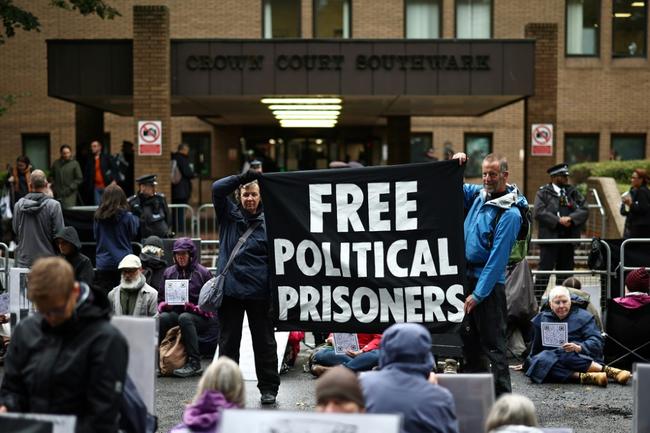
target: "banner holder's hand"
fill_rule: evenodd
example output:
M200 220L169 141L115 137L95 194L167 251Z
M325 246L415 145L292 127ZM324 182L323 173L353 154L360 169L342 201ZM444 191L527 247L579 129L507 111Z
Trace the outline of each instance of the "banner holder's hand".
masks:
M478 303L475 298L471 295L469 295L466 299L464 305L464 310L465 314L470 314L473 309L478 305Z
M452 159L456 159L459 160L459 165L462 165L466 163L468 159L466 154L462 152L456 152L452 157Z

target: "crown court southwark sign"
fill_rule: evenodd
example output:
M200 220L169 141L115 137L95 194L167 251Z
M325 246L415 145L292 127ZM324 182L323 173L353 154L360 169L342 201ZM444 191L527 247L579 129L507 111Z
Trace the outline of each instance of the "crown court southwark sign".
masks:
M491 97L489 107L501 106L532 94L534 81L534 40L349 40L345 41L301 40L173 40L171 45L172 95L182 96L293 95L327 94L371 96L401 95L410 96L479 96L484 101Z

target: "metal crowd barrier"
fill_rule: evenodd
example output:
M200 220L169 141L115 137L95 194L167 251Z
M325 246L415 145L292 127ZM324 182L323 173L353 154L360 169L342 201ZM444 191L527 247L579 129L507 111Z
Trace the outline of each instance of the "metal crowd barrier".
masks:
M597 190L592 188L590 191L595 203L591 204L588 204L589 214L589 218L587 222L587 236L592 237L598 237L602 238L606 237L607 232L607 228L606 224L607 220L606 213L598 194ZM594 214L598 215L600 222L600 228L596 223L594 217L593 219ZM600 232L597 231L599 227Z
M195 229L195 215L194 210L189 204L169 204L168 206L172 217L171 222L171 230L175 233L175 237L188 237L193 238L196 232Z
M2 255L3 261L2 271L4 275L2 279L3 283L3 290L9 290L8 284L9 274L9 250L8 246L4 243L0 243L0 250Z
M202 205L198 208L196 216L197 226L197 237L208 240L215 239L218 237L218 225L213 205L210 202Z
M606 270L581 269L567 270L532 270L533 276L542 275L549 275L549 282L551 282L553 276L564 276L566 277L579 275L582 276L581 280L585 280L585 276L598 276L597 284L600 288L600 302L602 312L606 305L606 300L610 298L611 290L611 250L609 245L605 242L601 240L601 242L605 247L607 258ZM531 239L531 244L570 244L591 245L592 239L585 238L575 238L573 239ZM534 289L535 295L539 301L548 287L539 287L535 284ZM527 256L527 259L534 259L534 256ZM556 281L556 284L561 283Z
M646 238L632 238L626 240L622 242L620 249L620 261L619 272L620 292L622 297L625 292L625 272L633 270L638 269L638 267L631 267L625 266L625 249L626 245L634 243L645 243L650 244L650 239ZM648 263L646 267L650 267L650 263Z
M217 262L219 255L220 240L201 240L201 259L202 263L205 267L216 275L217 267Z

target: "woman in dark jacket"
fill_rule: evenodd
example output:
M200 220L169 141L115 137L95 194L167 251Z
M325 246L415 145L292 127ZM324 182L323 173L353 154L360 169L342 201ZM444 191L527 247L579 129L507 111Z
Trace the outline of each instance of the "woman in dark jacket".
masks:
M650 238L650 190L647 185L648 179L647 170L638 168L633 171L631 178L631 187L629 191L623 195L620 211L621 215L626 216L624 234L624 238Z
M119 262L127 255L132 253L131 241L136 238L139 226L139 220L130 212L126 197L120 186L112 184L105 188L99 207L95 213L93 230L96 243L96 266L95 283L106 294L120 282L120 273L117 269Z
M608 377L623 385L632 377L629 371L603 366L603 340L594 318L590 313L583 309L572 305L569 291L565 287L557 286L549 293L550 311L544 310L532 319L534 333L531 351L525 366L527 376L535 383L578 381L582 384L607 386ZM563 332L562 328L566 329L566 340L560 336ZM557 326L564 323L566 327ZM558 338L551 337L559 334Z
M157 236L152 235L146 238L143 242L143 246L140 257L142 263L143 273L145 275L146 283L158 291L158 302L164 301L164 292L161 293L161 288L164 288L164 272L168 265L164 258L163 241Z

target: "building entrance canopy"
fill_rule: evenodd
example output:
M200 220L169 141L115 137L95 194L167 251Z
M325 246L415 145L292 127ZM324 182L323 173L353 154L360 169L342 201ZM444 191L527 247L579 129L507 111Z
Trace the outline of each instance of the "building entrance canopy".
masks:
M339 125L379 124L388 116L477 116L532 95L534 83L534 40L525 40L228 40L172 40L170 61L173 116L198 116L216 124L276 124L272 114L260 101L261 97L303 96L339 96L344 100ZM133 115L133 73L132 44L131 40L48 40L48 92L50 96L122 115Z

